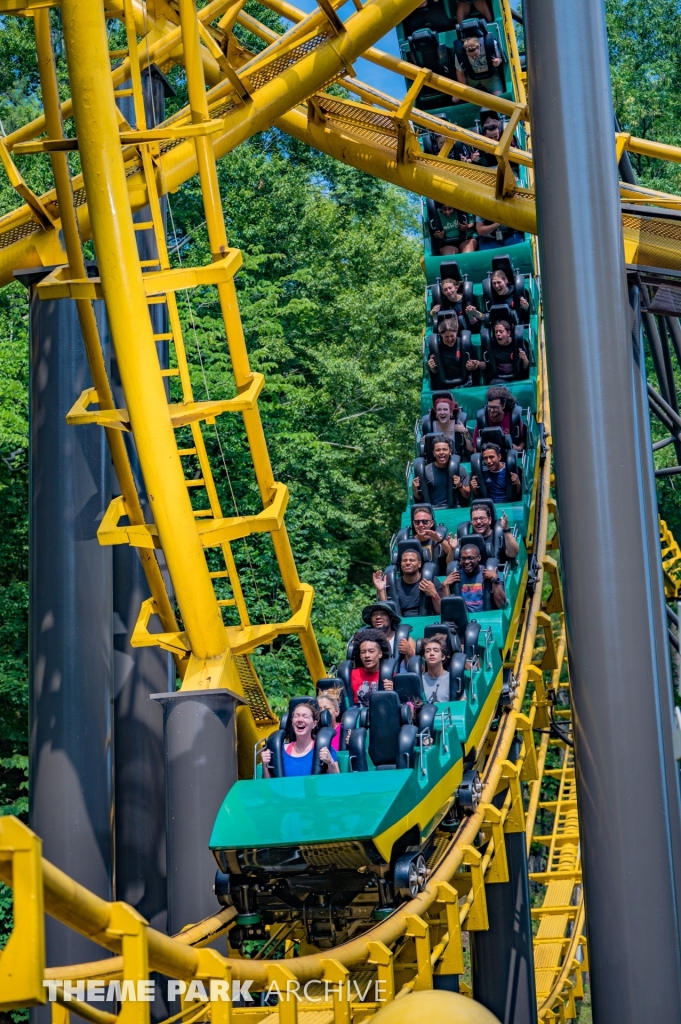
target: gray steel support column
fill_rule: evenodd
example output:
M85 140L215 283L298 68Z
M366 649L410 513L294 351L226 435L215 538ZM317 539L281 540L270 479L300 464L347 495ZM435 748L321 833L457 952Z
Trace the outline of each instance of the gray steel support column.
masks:
M113 859L112 705L113 687L111 548L100 546L95 532L111 498L110 461L103 429L96 426L68 427L65 416L80 392L92 384L75 306L71 300L40 301L34 286L50 268L16 275L30 288L30 564L29 572L30 826L42 838L44 857L102 898L112 899ZM102 948L46 915L47 966L54 966L102 958ZM49 1007L34 1012L49 1022ZM104 304L94 304L101 325Z
M151 596L137 551L125 544L113 547L115 777L116 841L116 897L133 905L155 928L165 931L167 919L165 810L162 709L149 699L151 694L174 690L174 669L170 655L159 648L132 648L130 641L142 602ZM153 126L164 120L165 100L168 84L156 67L142 72L147 124ZM126 433L125 440L146 517L151 522L133 436ZM153 230L137 232L140 259L157 259L158 253ZM156 333L168 332L166 305L152 305L150 312ZM112 350L111 381L117 405L126 406L115 356ZM131 96L118 100L122 113L130 123L134 123L134 108ZM160 367L168 366L168 341L159 342ZM134 215L135 221L150 222L151 216L148 206ZM164 1006L153 1004L151 1017L161 1019L167 1015ZM114 494L121 493L114 478Z
M627 294L603 4L589 0L525 0L525 12L542 279L571 674L582 851L589 934L592 995L595 1023L639 1024L644 1020L681 1020L681 967L674 840L679 824L679 802L669 789L661 718L668 710L659 695L671 686L655 650L664 629L663 596L651 567L646 506L652 480L652 455L639 446Z
M244 700L228 689L187 691L153 696L163 706L166 792L168 895L168 928L170 935L179 932L185 925L199 921L219 909L212 889L217 866L208 845L218 810L227 793L238 777L236 737L236 707Z
M470 932L471 972L474 998L489 1010L503 1024L536 1024L536 993L534 973L531 908L525 833L505 833L505 840L509 879L507 883L496 883L488 886L486 890L489 930ZM516 760L519 755L519 744L516 738L508 759ZM498 808L502 806L507 793L505 788L493 801Z
M470 932L472 982L474 998L494 1014L502 1024L536 1024L536 1000L528 872L525 833L507 833L505 837L509 876L509 882L490 884L486 889L489 930Z

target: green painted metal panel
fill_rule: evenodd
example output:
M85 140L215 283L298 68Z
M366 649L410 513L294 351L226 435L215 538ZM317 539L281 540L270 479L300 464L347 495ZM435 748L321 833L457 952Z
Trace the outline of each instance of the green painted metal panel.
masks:
M336 842L376 837L404 818L463 757L461 743L456 740L470 728L471 716L463 706L466 702L452 702L440 706L452 709L452 728L448 730L449 752L442 756L439 740L441 721L436 725L436 743L424 751L426 774L421 773L419 754L414 769L373 771L356 773L239 781L229 791L218 813L210 843L211 849L278 847L311 843ZM481 701L474 705L473 714L477 715Z
M487 272L491 269L491 260L496 255L508 254L520 273L533 274L533 262L531 245L528 240L522 243L497 250L485 250L453 256L437 256L425 255L424 260L427 284L433 284L439 275L439 266L442 261L456 260L460 268L462 274L468 274L470 280L475 284L479 283L487 276Z

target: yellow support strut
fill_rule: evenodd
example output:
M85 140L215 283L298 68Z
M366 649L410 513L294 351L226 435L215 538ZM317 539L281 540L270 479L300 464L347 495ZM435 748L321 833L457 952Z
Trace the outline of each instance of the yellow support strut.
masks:
M102 287L130 419L151 508L175 590L176 597L195 658L205 662L224 656L227 645L225 630L214 595L180 461L157 356L128 197L114 94L109 77L92 73L92 67L106 67L109 54L104 13L99 4L85 3L80 0L63 0L62 19L84 182L88 196L93 238L97 251Z

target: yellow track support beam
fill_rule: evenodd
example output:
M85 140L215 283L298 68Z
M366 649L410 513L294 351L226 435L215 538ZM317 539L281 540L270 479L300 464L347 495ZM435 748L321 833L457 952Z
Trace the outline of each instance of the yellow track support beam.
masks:
M92 67L105 67L109 59L105 19L100 5L74 0L64 0L61 9L81 163L107 310L126 400L149 500L175 590L177 601L195 656L203 661L222 657L227 649L226 635L201 546L170 419L150 318L131 214L122 153L118 137L118 121L113 90L109 77L92 74Z
M664 520L659 519L659 526L662 564L663 568L665 596L668 600L675 600L681 596L681 550L672 532Z
M458 209L473 210L482 217L511 225L523 231L536 233L536 217L533 193L517 188L514 196L501 199L496 198L496 173L493 169L472 167L455 161L440 160L422 155L401 161L397 158L397 132L383 131L379 140L370 145L360 136L359 123L355 134L350 121L350 103L328 99L339 112L338 122L331 125L332 118L327 114L323 125L313 123L301 109L295 108L278 118L276 126L307 144L347 164L420 195L426 195L440 202L449 204ZM395 141L394 149L391 143L393 137Z
M425 157L397 166L391 151L369 139L347 137L336 127L321 132L318 126L305 128L299 113L286 114L286 108L308 97L351 64L363 50L367 57L398 73L415 79L418 68L366 45L368 38L376 33L370 19L384 19L379 34L406 14L413 4L400 4L400 12L390 16L373 0L347 22L344 32L331 36L268 83L264 82L274 61L297 55L293 44L321 38L324 32L333 33L327 20L316 37L309 35L326 19L322 11L312 14L282 37L271 55L260 55L238 70L238 80L247 82L251 73L260 86L246 99L234 92L233 82L237 69L230 70L226 83L210 92L211 101L232 95L233 107L224 113L224 130L212 137L216 159L245 139L278 119L279 127L343 160L390 182L527 231L535 231L534 194L516 189L512 197L499 202L497 207L491 203L485 170ZM8 281L14 268L64 262L57 230L42 228L26 206L0 220L0 284ZM681 266L681 233L666 223L663 231L658 231L654 220L625 212L623 220L627 261L677 268ZM198 171L194 147L184 142L159 158L158 183L159 193L176 188ZM147 54L143 61L144 41L139 46L141 65L161 52L170 60L180 60L178 25L163 21L173 45L162 35L162 18L154 23ZM627 137L623 146L632 151L642 151L679 162L681 149ZM127 177L133 209L140 209L148 200L142 172ZM206 46L200 46L201 64L211 84L226 74ZM678 198L643 190L622 189L624 195L647 202L678 205ZM35 135L45 124L39 119L7 138L8 148ZM468 88L433 75L423 80L456 96ZM238 20L265 39L273 34L248 15L239 12ZM79 207L78 214L82 238L91 237L88 207ZM225 6L224 0L216 0L200 13L203 33L211 14ZM39 198L49 217L59 216L57 207L51 207L53 192ZM297 9L280 3L295 20L301 16ZM470 90L463 99L480 100L477 90ZM510 114L518 111L519 105L506 101ZM415 112L416 123L429 120ZM170 121L174 128L183 115L178 115ZM122 73L116 68L114 79Z
M63 138L63 129L48 9L37 9L33 16L46 130L51 138ZM66 153L55 152L50 155L59 206L63 236L69 263L68 274L74 278L87 278L73 196L70 171ZM104 361L96 320L90 298L76 299L76 306L91 374L96 389L101 410L114 410L115 404ZM117 430L107 429L107 438L117 478L127 507L131 525L144 525L144 516L138 495L124 440ZM177 630L178 626L156 558L153 551L140 552L141 562L164 629L171 631Z

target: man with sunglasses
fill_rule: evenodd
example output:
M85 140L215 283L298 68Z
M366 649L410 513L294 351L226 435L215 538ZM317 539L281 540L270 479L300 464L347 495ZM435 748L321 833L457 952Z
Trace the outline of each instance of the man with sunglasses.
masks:
M445 579L443 583L443 594L447 595L451 584L460 584L462 597L469 613L483 612L484 582L490 581L492 589L492 603L495 608L500 609L505 607L507 602L503 581L499 578L497 568L483 568L481 564L481 555L477 546L464 541L460 550L459 569L452 571Z
M435 562L438 566L438 571L443 572L454 546L454 540L449 536L443 540L435 529L435 525L432 515L428 513L427 508L417 508L412 519L414 537L420 541L424 555L426 561Z

